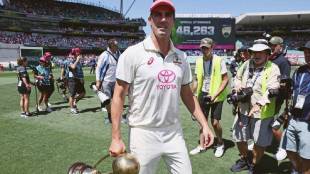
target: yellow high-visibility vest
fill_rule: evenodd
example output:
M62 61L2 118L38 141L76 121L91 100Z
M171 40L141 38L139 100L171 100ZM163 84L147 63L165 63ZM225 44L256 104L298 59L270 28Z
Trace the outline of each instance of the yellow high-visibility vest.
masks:
M211 72L212 71L211 75L209 92L211 96L214 96L218 89L219 89L222 82L221 65L222 58L218 56L214 55L212 60L213 64L212 62ZM196 65L197 81L198 85L197 86L197 96L199 99L202 91L203 82L204 78L203 57L196 59ZM221 93L215 100L214 102L224 101L226 99L228 92L227 85L224 90Z

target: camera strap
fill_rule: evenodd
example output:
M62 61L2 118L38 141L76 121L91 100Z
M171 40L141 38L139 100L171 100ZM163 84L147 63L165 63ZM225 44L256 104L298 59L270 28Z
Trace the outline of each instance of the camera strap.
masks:
M107 49L108 54L112 56L117 63L118 61L118 60L113 54L113 53L108 50Z

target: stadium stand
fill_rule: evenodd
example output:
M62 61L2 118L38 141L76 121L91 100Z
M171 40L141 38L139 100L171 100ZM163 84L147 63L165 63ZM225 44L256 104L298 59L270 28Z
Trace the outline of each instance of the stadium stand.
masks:
M295 50L299 47L305 44L310 38L310 11L301 11L297 12L270 12L252 13L248 13L241 15L236 18L236 38L241 41L245 45L251 45L254 39L261 38L263 33L268 33L271 35L275 35L280 36L284 38L284 43L288 48L290 50Z
M112 37L117 39L120 44L120 48L124 49L133 44L145 38L145 33L142 28L147 24L142 18L134 19L125 18L118 12L110 9L84 4L78 3L78 1L72 2L48 0L43 1L37 0L30 1L16 0L9 0L0 7L0 42L8 44L22 44L25 46L38 47L42 47L46 50L57 52L57 50L67 50L73 47L79 47L87 51L95 50L98 53L107 46L107 40ZM67 51L61 52L66 53Z

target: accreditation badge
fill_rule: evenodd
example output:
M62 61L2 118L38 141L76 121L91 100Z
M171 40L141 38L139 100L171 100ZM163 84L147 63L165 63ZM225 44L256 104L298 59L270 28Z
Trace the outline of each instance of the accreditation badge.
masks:
M300 109L302 109L304 105L306 97L307 96L302 95L298 95L297 100L295 106L295 108Z

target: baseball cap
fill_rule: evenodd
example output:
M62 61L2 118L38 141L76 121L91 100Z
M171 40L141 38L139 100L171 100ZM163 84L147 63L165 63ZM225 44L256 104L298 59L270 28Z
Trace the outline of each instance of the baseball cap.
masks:
M155 10L157 7L162 6L166 6L170 8L171 10L171 11L175 12L175 8L171 0L154 0L150 8L150 10L151 12Z
M80 54L81 53L81 49L79 48L72 48L71 50L71 54L74 55Z
M200 48L204 47L208 47L209 48L213 46L214 44L213 40L210 38L203 38L200 43Z
M248 49L251 51L256 52L265 51L266 50L271 51L271 49L268 45L260 43L254 43L256 44L252 44L254 45Z
M283 44L283 39L281 37L277 36L273 36L269 41L270 44L274 45L278 45Z
M51 52L45 52L44 56L49 60L49 58L50 60L52 56Z
M39 61L47 63L48 62L48 58L47 57L43 55L44 56L40 57Z
M310 49L310 41L308 41L305 45L299 48L300 51L304 51L304 49Z

